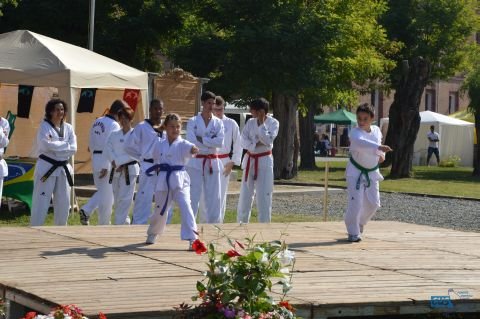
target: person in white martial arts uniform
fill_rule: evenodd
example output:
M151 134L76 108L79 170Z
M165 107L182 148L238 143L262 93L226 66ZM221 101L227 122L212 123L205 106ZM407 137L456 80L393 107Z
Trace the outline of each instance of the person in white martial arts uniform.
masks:
M392 150L388 145L382 145L382 133L378 126L372 125L374 114L373 108L366 104L358 106L356 113L358 127L352 129L350 133L350 160L347 165L346 172L348 199L347 209L345 215L345 222L348 234L348 241L353 242L359 242L365 226L375 213L380 206L379 181L384 180L379 169L379 163L383 162L385 158L385 153Z
M8 121L4 118L0 116L0 205L1 207L1 202L3 190L3 180L7 175L8 177L8 166L5 160L3 159L5 148L8 145L9 141L10 126Z
M40 226L44 224L53 194L54 225L62 226L67 225L70 205L70 190L73 185L73 181L72 177L73 171L71 166L67 161L73 156L77 150L76 136L72 126L64 121L67 111L67 104L63 101L59 99L52 99L46 104L45 111L45 118L40 125L37 135L34 154L38 157L35 168L34 175L34 186L32 198L31 217L31 226Z
M213 115L212 110L215 103L215 94L209 91L205 91L201 96L201 100L203 108L199 114L191 118L187 124L187 140L196 145L199 149L199 153L187 163L187 171L191 180L191 202L193 211L196 217L199 210L199 223L221 223L221 186L220 177L223 170L223 165L221 161L218 157L218 149L223 148L224 136L224 127L222 121ZM199 204L201 197L204 203L204 210L199 208Z
M115 100L112 104L107 115L101 117L95 120L90 131L89 150L92 155L92 166L94 183L97 189L96 193L89 200L80 210L80 221L82 225L88 225L90 216L98 208L98 225L109 225L111 219L113 200L113 190L112 186L109 182L109 178L108 174L111 169L111 164L104 152L108 138L112 132L121 129L117 121L117 113L121 110L130 107L122 100Z
M126 225L130 224L129 212L134 194L136 180L140 170L137 160L133 157L126 153L124 145L127 138L133 131L132 124L132 120L135 112L130 108L126 108L118 112L118 120L122 128L111 133L108 139L105 151L106 155L112 166L109 177L109 183L112 184L114 200L114 212L115 210L114 221L114 225Z
M155 198L156 208L150 220L150 225L147 231L147 237L146 244L151 244L155 243L157 236L163 233L165 229L167 221L167 211L171 207L173 200L179 207L181 215L181 240L187 240L191 243L197 238L196 234L197 228L190 200L190 180L189 176L185 170L185 164L193 155L198 153L198 149L194 144L180 138L181 126L181 118L176 114L168 114L165 119L165 125L168 138L156 141L153 152L153 157L156 164L147 170L147 174L154 176L156 180L155 191Z
M258 221L262 223L269 223L271 218L273 183L273 159L272 155L273 143L278 134L279 126L279 122L268 114L269 102L264 98L259 98L251 102L249 106L252 118L248 120L241 134L241 144L243 148L247 150L242 163L243 174L239 200L237 210L237 221L241 223L248 223L250 218L253 200L255 194L258 213Z
M136 125L134 129L125 142L125 148L126 152L138 160L141 168L137 192L136 192L132 218L132 224L147 224L149 218L152 213L152 205L156 180L155 176L147 176L144 172L154 165L152 154L154 144L157 140L165 138L162 126L161 119L163 114L164 106L163 100L153 99L150 103L149 113L149 118Z
M225 110L225 100L220 96L216 96L213 112L215 116L222 120L224 127L224 144L222 148L218 150L218 158L222 161L224 168L220 177L221 189L221 222L223 222L226 209L226 200L231 171L235 165L239 166L241 164L242 150L240 139L240 132L239 127L235 120L229 118L224 114ZM202 200L201 203L200 210L204 210L204 204Z

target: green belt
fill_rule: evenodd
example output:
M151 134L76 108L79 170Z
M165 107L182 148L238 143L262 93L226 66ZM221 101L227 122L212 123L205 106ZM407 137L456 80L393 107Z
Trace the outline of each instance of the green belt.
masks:
M367 173L377 170L379 167L378 163L375 167L368 169L362 166L351 157L350 156L350 161L359 171L360 169L360 175L357 180L356 185L356 189L359 190L360 188L361 181L362 175L365 175L367 183L367 188L370 187L371 183L370 181L369 174Z

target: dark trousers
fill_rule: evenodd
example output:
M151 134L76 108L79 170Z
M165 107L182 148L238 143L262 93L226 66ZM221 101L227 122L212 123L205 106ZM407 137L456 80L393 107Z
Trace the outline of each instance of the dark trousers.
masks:
M437 164L439 164L439 149L435 147L428 147L427 160L427 165L429 165L432 154L435 154L436 160L437 160Z

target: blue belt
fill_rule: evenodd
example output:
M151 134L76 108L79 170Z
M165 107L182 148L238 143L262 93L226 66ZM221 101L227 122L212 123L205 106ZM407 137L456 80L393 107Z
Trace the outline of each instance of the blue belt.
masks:
M149 168L145 172L147 176L152 176L154 171L158 174L158 173L163 171L166 172L167 192L167 196L164 204L161 211L160 215L164 215L166 208L168 200L170 188L169 181L170 176L172 172L177 171L184 171L185 167L182 165L171 165L167 164L163 163L165 164L156 164Z

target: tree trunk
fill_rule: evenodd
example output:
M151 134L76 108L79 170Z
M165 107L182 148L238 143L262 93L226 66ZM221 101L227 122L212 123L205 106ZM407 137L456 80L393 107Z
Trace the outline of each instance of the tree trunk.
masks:
M312 170L316 168L315 162L314 143L315 145L314 136L314 132L315 128L314 125L315 105L308 105L307 115L303 116L299 113L299 123L300 145L300 168L303 169Z
M296 111L297 101L295 97L275 92L272 95L272 103L274 116L278 120L280 125L278 135L274 142L273 154L274 160L274 179L290 179L296 176L297 172L297 157L295 157L295 139L297 138L296 129Z
M422 95L425 88L430 77L430 63L422 58L418 57L410 61L410 65L395 87L395 91L394 100L390 108L389 117L389 124L385 144L390 146L394 151L388 154L383 166L392 165L390 173L390 177L395 178L400 178L409 177L412 169L412 165L414 145L420 125L420 120L419 107Z
M479 148L480 142L480 111L476 112L475 113L475 126L476 132L477 144L475 150L476 154L474 156L474 165L473 176L480 177L480 146Z

